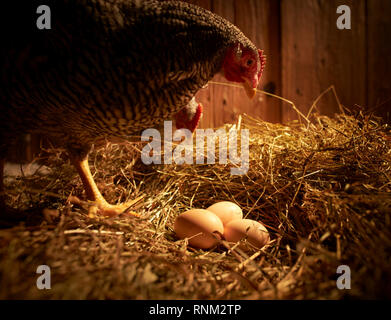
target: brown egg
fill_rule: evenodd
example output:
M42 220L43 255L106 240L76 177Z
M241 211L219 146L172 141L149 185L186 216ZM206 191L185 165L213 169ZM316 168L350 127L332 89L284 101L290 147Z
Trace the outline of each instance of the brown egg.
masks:
M218 237L223 234L224 228L220 219L210 211L202 209L193 209L179 215L176 219L174 225L174 231L180 239L189 238L189 244L194 247L205 249L210 248L217 244L218 240L213 235L213 234Z
M224 226L229 222L233 220L240 219L244 218L243 217L242 209L236 204L232 202L226 201L221 201L223 202L218 202L214 204L207 208L207 210L212 212L220 218L223 223Z
M259 249L268 243L270 239L269 234L266 228L260 223L256 221L249 219L237 219L229 222L225 227L224 232L224 236L227 241L235 243L245 238L250 245L250 246L239 246L243 249L247 249L247 247L250 247L254 249Z

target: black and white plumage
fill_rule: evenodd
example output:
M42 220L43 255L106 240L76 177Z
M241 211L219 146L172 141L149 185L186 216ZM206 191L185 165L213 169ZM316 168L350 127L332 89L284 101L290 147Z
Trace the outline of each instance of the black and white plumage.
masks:
M8 143L19 133L28 132L44 134L61 142L76 165L85 160L92 144L97 139L114 136L122 137L138 133L147 128L155 127L185 108L198 90L203 86L218 72L223 71L228 80L248 83L257 82L264 67L263 55L239 29L224 19L200 7L177 1L95 0L59 0L48 3L52 14L52 28L48 30L39 30L35 27L36 5L19 10L17 0L4 18L2 24L19 23L15 36L4 34L4 44L0 52L0 77L2 81L0 91L0 157L5 155ZM191 123L194 119L184 119L183 123ZM230 70L231 60L235 67Z

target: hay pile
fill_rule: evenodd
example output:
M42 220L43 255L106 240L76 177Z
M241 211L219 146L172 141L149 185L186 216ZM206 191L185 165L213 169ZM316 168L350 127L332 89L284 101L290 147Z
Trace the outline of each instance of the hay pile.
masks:
M359 113L352 115L340 114L334 119L313 115L310 123L272 124L243 115L239 128L250 129L250 160L248 174L241 176L230 176L232 164L196 165L145 165L139 160L141 144L108 144L93 151L90 161L98 185L109 202L114 203L142 197L131 209L143 215L143 219L121 216L113 218L88 217L86 206L71 205L67 199L70 195L83 196L81 182L75 171L58 150L47 150L50 173L17 179L6 185L9 205L29 211L27 221L0 229L0 298L115 299L338 299L346 297L361 298L391 298L391 136L387 126L381 124L379 119ZM209 252L186 247L186 241L176 239L172 229L175 216L190 208L205 208L218 200L229 200L239 204L248 218L262 221L270 231L272 243L250 257L237 250L229 251L222 245ZM51 267L51 290L37 290L35 284L37 278L36 269L41 263ZM336 286L338 265L348 265L351 270L351 290L339 290Z

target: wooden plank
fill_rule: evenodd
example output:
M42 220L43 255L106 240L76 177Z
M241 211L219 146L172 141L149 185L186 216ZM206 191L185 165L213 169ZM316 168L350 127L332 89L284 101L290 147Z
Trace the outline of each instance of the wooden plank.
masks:
M391 63L390 59L391 55L391 44L390 40L391 28L391 22L390 18L391 12L391 1L387 0L371 0L367 2L368 10L368 103L369 109L374 111L379 115L383 116L386 121L391 124Z
M293 101L300 110L306 113L319 94L329 86L334 85L342 104L348 107L357 104L363 106L367 103L366 82L367 75L366 68L366 23L365 0L282 0L281 6L282 58L282 74L283 96ZM352 28L348 30L339 30L336 26L337 15L336 10L338 6L344 4L351 7L351 22ZM335 99L328 95L318 104L318 109L321 114L331 115L339 111ZM283 122L289 121L298 118L296 112L287 104L283 104Z
M280 50L280 24L279 20L280 12L279 2L274 0L242 0L240 1L235 1L235 23L248 38L259 48L264 50L268 58L265 70L259 88L269 92L281 95ZM246 96L237 92L234 98L235 104L238 104L241 112L245 112L253 116L260 117L267 121L274 122L281 122L281 104L280 100L261 94L259 94L250 102Z

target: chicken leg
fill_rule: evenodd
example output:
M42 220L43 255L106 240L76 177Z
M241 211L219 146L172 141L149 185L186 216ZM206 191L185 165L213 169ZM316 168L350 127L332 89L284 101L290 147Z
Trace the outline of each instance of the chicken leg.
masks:
M128 211L129 207L139 200L139 199L134 200L129 202L117 205L112 205L107 202L102 195L99 190L94 180L89 167L88 160L88 156L81 159L77 157L70 157L71 161L77 170L80 176L84 186L88 199L93 202L92 206L89 209L89 213L93 215L97 214L107 216L114 216L122 213L126 213L137 217L141 216L137 213L132 211Z

